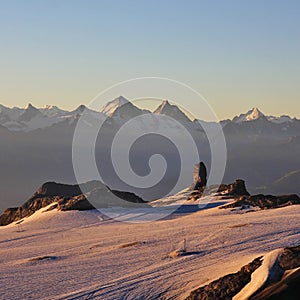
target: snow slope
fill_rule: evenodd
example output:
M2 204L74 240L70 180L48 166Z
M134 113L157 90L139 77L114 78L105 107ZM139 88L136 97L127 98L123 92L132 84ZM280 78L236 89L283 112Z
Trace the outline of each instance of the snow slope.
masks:
M37 108L30 104L29 104L24 108L8 108L4 106L0 105L0 124L6 127L10 130L15 131L26 131L26 132L48 127L66 120L73 121L84 112L92 118L106 118L105 114L98 112L89 109L83 105L81 105L73 111L66 111L54 106L47 105L43 108Z
M83 105L81 105L73 111L69 111L63 110L56 106L48 105L42 108L37 108L30 104L29 104L24 108L13 107L13 108L6 107L0 104L0 125L4 126L13 131L31 131L36 129L45 128L61 122L66 119L73 120L84 112L84 110L94 117L105 119L106 117L113 118L117 124L123 124L125 121L141 114L150 113L150 111L140 109L122 96L119 97L107 103L100 112L89 109ZM169 116L197 130L199 130L200 123L215 127L218 124L214 122L206 122L197 120L192 123L190 119L182 110L175 105L171 105L166 99L152 113L157 116L164 115ZM239 124L264 118L270 122L288 126L299 120L284 115L279 117L271 116L266 116L257 108L253 108L253 109L244 114L235 117L232 121ZM225 120L219 123L223 126L231 122L230 120Z
M240 116L234 118L233 121L236 123L240 123L249 121L253 121L266 116L256 107L252 109L245 114L241 114Z
M284 249L277 249L268 253L263 257L263 261L262 266L261 266L253 272L252 277L251 275L251 280L234 298L233 296L233 300L246 300L250 298L253 294L266 284L268 280L269 280L273 277L276 277L277 273L281 271L275 268L274 267L274 266L279 257L283 252ZM279 279L284 274L282 273L281 272L280 276Z
M108 219L101 213L95 210L82 212L77 211L61 212L55 210L38 212L26 219L20 224L13 224L0 228L0 299L7 299L132 299L184 299L192 290L226 274L237 271L255 258L273 250L298 243L300 239L300 223L299 218L300 206L291 206L280 209L241 214L233 213L229 210L218 209L219 201L216 197L213 205L208 205L205 209L192 213L178 212L169 218L154 222L138 224L125 223ZM186 238L189 255L172 259L167 255L182 243Z
M109 102L102 108L101 112L105 114L110 117L114 114L117 109L123 105L128 103L129 101L125 98L121 96L119 96L119 97Z
M241 123L246 122L253 121L257 120L261 118L265 118L267 120L273 123L280 124L288 123L293 122L293 119L291 117L284 115L283 115L279 117L272 116L268 116L261 112L259 109L255 107L247 112L247 113L236 116L233 120L233 122L237 123Z

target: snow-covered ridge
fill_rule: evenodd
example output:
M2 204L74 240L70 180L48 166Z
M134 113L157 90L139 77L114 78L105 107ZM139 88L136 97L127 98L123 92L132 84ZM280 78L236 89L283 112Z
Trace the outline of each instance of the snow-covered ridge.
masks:
M273 277L278 277L277 273L283 271L278 268L275 268L275 265L278 259L283 252L284 249L279 248L268 253L264 256L263 262L261 267L254 271L251 277L251 281L235 296L234 295L233 300L244 300L248 299L257 291L266 284L267 280L269 280Z
M120 96L109 102L99 111L92 110L83 105L82 105L71 111L64 110L56 106L48 105L42 108L37 108L29 103L26 107L22 108L15 107L11 108L4 106L0 104L0 125L1 125L13 131L31 131L36 129L45 128L64 121L67 120L71 123L79 117L83 112L87 113L94 118L113 118L116 124L121 124L125 121L133 117L146 113L150 113L150 111L140 109L122 96ZM253 108L253 109L244 114L242 114L233 118L232 122L239 124L241 123L263 119L276 124L290 124L295 120L288 116L282 116L278 117L272 116L267 116L261 112L258 108ZM191 126L197 127L197 122L193 123L183 111L175 105L170 104L166 99L153 111L153 115L166 115L172 117L178 121L191 124ZM222 126L226 125L230 120L221 121ZM213 122L208 123L212 126L218 124Z
M279 117L271 116L267 116L256 107L254 107L254 108L248 111L247 113L234 117L232 121L236 123L240 123L258 120L259 119L265 119L273 123L281 124L284 123L291 122L294 120L290 117L285 115L283 115Z
M71 123L81 115L84 111L89 114L93 117L100 118L104 118L106 117L104 113L94 111L90 109L83 105L81 105L72 111L63 110L55 106L47 105L42 108L38 108L34 107L30 102L26 107L22 108L14 107L10 108L0 105L0 125L1 125L13 131L31 131L37 129L42 129L67 120Z
M125 98L123 96L119 96L119 97L107 103L101 110L101 112L105 114L110 117L112 117L116 110L123 105L128 103L129 101Z

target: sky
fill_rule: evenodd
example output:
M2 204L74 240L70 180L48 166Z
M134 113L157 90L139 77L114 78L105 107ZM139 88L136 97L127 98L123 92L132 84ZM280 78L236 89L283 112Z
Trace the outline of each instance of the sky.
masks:
M300 1L284 0L207 1L133 0L48 0L0 0L0 103L7 106L24 106L29 102L39 107L49 104L58 106L65 109L72 109L81 104L87 104L101 91L119 82L138 77L150 76L170 78L191 86L205 97L220 119L225 119L246 111L254 107L259 107L264 113L274 115L288 114L294 117L300 117ZM194 115L201 111L201 106L195 103Z

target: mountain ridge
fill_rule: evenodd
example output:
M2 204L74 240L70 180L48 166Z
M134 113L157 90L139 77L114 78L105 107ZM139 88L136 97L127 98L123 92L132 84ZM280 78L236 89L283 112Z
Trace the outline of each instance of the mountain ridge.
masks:
M197 119L192 121L179 107L171 103L167 100L163 100L161 104L152 112L148 110L144 110L137 107L123 96L120 96L110 101L99 111L93 110L82 104L73 110L70 111L61 109L57 106L47 105L42 108L37 108L30 103L24 108L15 107L10 108L0 104L0 124L12 131L30 131L51 126L54 124L59 123L67 119L75 119L84 112L92 115L97 118L112 118L118 123L122 123L131 118L144 113L152 113L156 115L167 115L177 120L182 121L185 123L191 123L197 121ZM255 106L253 109L227 120L221 120L218 122L210 122L213 124L219 123L224 127L231 123L239 124L252 123L261 120L269 122L273 124L288 125L300 120L286 115L279 116L279 117L266 115Z

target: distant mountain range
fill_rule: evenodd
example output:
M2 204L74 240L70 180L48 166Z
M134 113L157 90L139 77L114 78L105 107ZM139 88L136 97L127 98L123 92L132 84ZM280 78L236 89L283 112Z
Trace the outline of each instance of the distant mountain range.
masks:
M151 189L132 189L117 178L113 170L110 151L113 138L124 123L134 117L147 114L153 120L156 127L168 128L164 115L174 118L190 132L199 150L201 158L210 169L211 153L209 142L202 125L215 127L217 123L198 120L193 120L179 108L165 100L152 112L138 108L122 96L108 103L99 111L92 110L82 105L71 111L63 110L55 106L47 106L43 108L36 108L30 104L25 108L10 108L0 105L0 164L2 172L0 174L0 211L7 207L20 205L23 199L30 196L36 187L47 181L54 181L75 184L76 180L73 169L72 158L72 146L74 131L79 118L83 112L88 115L91 121L98 119L106 120L101 137L96 144L96 161L106 170L105 183L113 189L132 192L146 200L155 199L168 190L168 183L178 176L178 152L170 142L165 140L157 140L150 136L135 143L134 154L129 159L136 173L146 177L149 171L149 157L154 154L160 153L166 160L168 167L164 180ZM255 108L248 112L235 117L231 120L220 121L226 141L228 154L224 183L232 182L235 178L243 178L247 183L247 188L252 194L261 192L281 194L292 193L300 194L299 174L300 166L299 154L300 150L300 120L286 116L275 117L265 115L259 109ZM138 129L149 125L142 116ZM187 177L182 184L192 184L193 178ZM176 135L179 137L183 135L180 127L176 128ZM198 162L190 161L191 166ZM135 135L131 130L128 134Z
M271 116L267 116L262 113L258 108L254 108L244 114L234 117L233 122L238 123L253 121L260 119L264 119L270 121L270 122L279 124L292 122L297 119L292 119L292 118L286 115L283 115L279 117Z
M29 104L24 108L15 107L11 108L6 107L0 104L0 125L1 125L12 131L26 131L26 132L49 127L55 124L67 121L71 123L78 119L83 112L88 113L95 118L111 118L118 122L122 123L132 117L146 113L151 113L150 111L140 109L134 105L125 98L121 96L109 102L99 111L92 110L83 105L82 105L71 111L63 110L56 106L47 105L43 108L37 108L30 104ZM294 122L300 122L297 119L286 116L274 117L276 116L265 116L258 108L254 108L247 112L235 117L231 120L224 120L219 122L224 126L230 123L240 124L260 120L267 121L276 124L281 124L288 125ZM166 115L189 124L196 120L190 120L190 118L175 105L170 104L166 99L153 112L156 115Z

